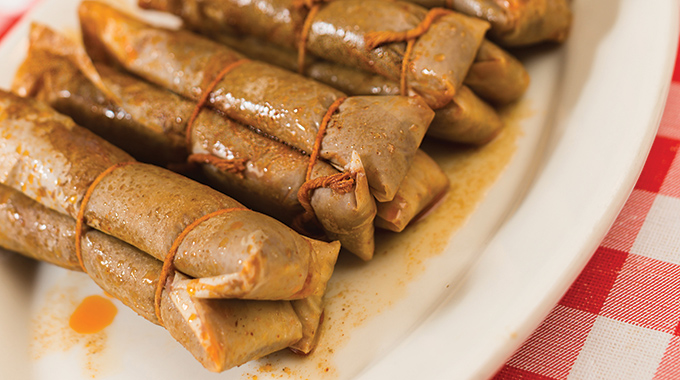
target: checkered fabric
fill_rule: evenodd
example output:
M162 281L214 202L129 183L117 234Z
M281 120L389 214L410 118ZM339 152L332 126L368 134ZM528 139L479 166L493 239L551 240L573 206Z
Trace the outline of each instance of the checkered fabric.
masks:
M36 0L0 0L0 40L19 19L25 12Z
M680 153L680 63L676 61L674 76L661 124L640 178L620 214L588 264L571 287L547 317L522 346L492 379L495 380L611 379L622 380L680 380Z
M7 14L0 13L0 40L4 35L15 22L18 21L19 17L20 16Z

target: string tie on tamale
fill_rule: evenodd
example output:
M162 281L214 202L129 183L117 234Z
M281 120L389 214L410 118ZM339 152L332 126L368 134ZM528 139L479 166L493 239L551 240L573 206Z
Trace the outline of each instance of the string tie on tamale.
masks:
M306 173L306 181L311 180L312 172L313 168L317 161L319 156L321 147L321 143L325 135L326 130L332 116L336 112L340 106L348 97L340 97L333 102L329 107L326 112L319 127L315 140L312 151L310 154L310 161L309 161Z
M410 62L410 58L416 39L426 33L434 21L440 17L452 13L452 11L444 8L431 8L421 22L415 27L409 30L399 32L395 31L380 31L370 32L366 34L364 40L366 47L370 50L387 43L398 42L405 42L407 43L402 62L400 78L400 90L402 95L408 95L407 80L408 66Z
M209 164L221 171L230 173L242 176L242 172L247 168L245 164L248 160L243 158L223 159L210 154L192 154L186 159L190 163L196 163Z
M162 294L167 282L174 276L174 260L180 245L188 234L195 228L202 223L213 217L230 212L237 211L248 210L247 208L241 207L233 207L219 210L205 215L190 224L178 235L164 259L162 268L155 291L154 298L154 308L156 316L160 325L164 326L161 314L161 306Z
M169 251L164 258L163 265L156 287L154 297L154 309L160 325L164 325L163 324L160 308L161 304L161 296L167 282L174 273L174 259L181 244L185 238L194 228L210 218L229 212L243 210L249 210L244 207L234 207L219 210L203 216L187 226L178 236L174 241ZM75 248L78 261L83 271L87 273L84 263L81 246L82 242L82 236L84 225L84 216L86 207L95 189L103 179L114 171L125 166L141 163L133 161L134 162L123 162L115 164L111 166L99 174L89 186L83 198L76 218L75 241Z
M322 231L315 231L309 228L309 223L316 220L316 217L311 202L311 197L314 190L321 188L328 188L340 194L344 194L352 191L355 181L354 175L350 172L339 173L306 181L298 191L297 196L298 200L305 211L293 219L292 226L295 230L311 237L322 239L326 236Z
M302 0L302 4L306 6L308 2L309 11L306 17L301 31L299 36L298 47L298 73L304 76L305 66L306 44L313 20L320 8L320 5L314 4L314 0L307 0L309 1Z
M111 166L99 174L89 186L83 198L76 218L75 239L75 246L76 256L81 267L84 272L87 273L82 256L82 250L81 246L84 223L84 216L86 207L97 185L108 175L117 169L125 166L139 163L134 161L132 162L123 162L115 164Z
M307 213L313 215L313 211L310 200L311 200L311 192L316 189L321 188L328 188L341 194L347 193L351 191L354 185L354 179L351 172L344 172L317 178L315 179L306 181L301 187L298 192L298 200Z
M239 66L250 61L249 59L240 59L228 65L220 71L210 84L205 89L195 107L188 121L185 134L185 141L188 151L191 152L191 134L193 126L199 114L208 101L210 95L219 82L223 79L225 75L232 71ZM230 159L217 157L209 154L190 154L186 160L190 163L205 163L210 164L221 170L231 173L240 174L245 168L245 163L248 159L238 158Z
M331 104L323 118L318 130L310 157L306 173L305 181L298 191L297 196L298 200L305 211L295 222L300 229L302 225L314 218L314 212L311 203L311 195L313 190L320 188L329 188L342 194L351 191L354 185L354 179L352 174L348 172L340 173L312 179L313 169L320 155L321 143L325 135L326 130L332 116L344 101L347 97L340 97Z

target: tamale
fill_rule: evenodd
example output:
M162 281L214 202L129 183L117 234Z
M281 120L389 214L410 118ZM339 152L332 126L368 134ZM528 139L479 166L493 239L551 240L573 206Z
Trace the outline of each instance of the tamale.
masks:
M449 103L462 83L489 26L487 22L454 12L448 12L432 19L425 29L421 23L426 19L427 9L407 2L375 0L349 0L325 2L317 6L314 14L293 0L269 0L246 3L235 0L214 1L196 0L140 0L139 5L143 8L160 10L179 15L190 28L207 33L222 32L240 35L252 35L288 48L300 49L324 59L381 75L395 81L401 81L402 77L414 92L422 96L433 109L440 108ZM424 32L415 39L412 49L408 49L405 40L386 43L378 46L372 46L371 33L404 33L413 30ZM405 55L408 60L404 76L402 72Z
M488 40L484 39L466 76L463 83L484 100L495 105L504 105L518 100L525 92L531 80L524 66L512 55ZM304 75L351 95L397 95L400 91L400 84L383 76L332 62L316 56L307 56L304 63ZM203 28L197 31L252 58L279 66L291 71L299 71L297 56L295 51L252 36L234 35L217 31L207 31ZM435 114L435 119L442 117ZM184 27L191 28L190 24Z
M436 111L426 135L448 141L470 144L482 144L492 139L503 127L503 123L497 113L491 106L480 99L464 84L460 88L450 103ZM528 75L521 64L515 59L504 53L487 40L480 49L479 62L472 65L467 78L471 77L473 85L477 86L496 103L503 104L516 100L524 93L528 84ZM399 84L379 75L320 60L310 60L305 66L305 75L351 95L369 95L373 94L392 95L399 93ZM226 35L218 35L217 40L254 58L275 64L290 70L296 70L297 64L292 52L254 38L242 38Z

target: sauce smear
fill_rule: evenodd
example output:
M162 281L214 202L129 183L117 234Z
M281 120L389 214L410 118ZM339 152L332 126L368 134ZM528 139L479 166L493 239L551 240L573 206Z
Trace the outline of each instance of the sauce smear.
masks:
M69 326L75 331L82 334L91 334L99 332L111 324L117 313L117 309L113 302L108 299L98 295L93 295L85 298L75 310L71 316L69 322Z

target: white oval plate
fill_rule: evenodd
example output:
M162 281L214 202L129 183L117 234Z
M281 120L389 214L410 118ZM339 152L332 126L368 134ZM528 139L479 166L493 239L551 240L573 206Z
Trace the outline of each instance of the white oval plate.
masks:
M631 191L655 134L668 91L678 38L678 8L675 0L638 1L616 0L574 0L574 27L569 41L563 47L535 52L524 59L533 80L527 98L534 115L522 121L523 132L515 157L467 223L451 239L444 253L428 260L424 272L409 283L405 295L382 312L351 332L351 337L329 357L337 379L485 379L492 375L542 320L579 273L603 237ZM283 372L271 373L259 362L217 375L208 373L164 332L124 309L109 329L105 360L89 356L95 363L83 362L83 341L59 353L26 355L30 340L28 327L50 322L37 315L56 283L64 286L64 271L0 252L0 299L4 305L0 318L0 371L4 378L58 379L96 378L101 379L202 378L287 378ZM25 54L29 21L35 19L57 28L76 29L76 0L44 0L6 36L0 47L0 87L8 88L14 73ZM96 287L82 275L67 279L75 294L90 294ZM82 369L87 366L96 367L94 372Z

